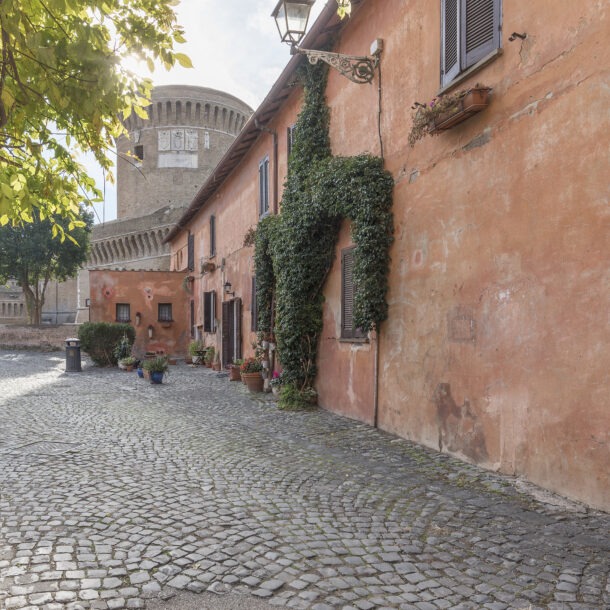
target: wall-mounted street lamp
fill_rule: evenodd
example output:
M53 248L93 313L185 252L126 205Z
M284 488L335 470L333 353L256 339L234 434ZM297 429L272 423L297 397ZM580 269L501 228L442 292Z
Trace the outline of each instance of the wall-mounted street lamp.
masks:
M140 312L137 312L135 316L135 325L140 327L142 316Z
M378 38L373 44L371 50L372 56L354 56L315 50L304 49L298 46L305 34L311 9L316 0L280 0L272 14L277 26L282 41L291 45L291 54L304 54L312 65L322 60L352 81L359 84L370 83L374 76L374 72L379 62L379 58L382 48L382 41Z
M235 295L235 291L231 291L232 285L228 280L224 285L224 290L225 294L230 295L234 297Z
M149 324L147 331L148 329L148 335L149 339L152 339L153 337L154 326L151 324L150 326Z

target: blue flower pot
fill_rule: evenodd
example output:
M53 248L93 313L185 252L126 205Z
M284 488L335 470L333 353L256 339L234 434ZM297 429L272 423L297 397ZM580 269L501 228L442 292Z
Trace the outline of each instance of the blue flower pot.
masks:
M156 384L161 384L163 379L164 373L162 372L152 372L151 371L150 376L151 383Z
M144 377L143 370L140 366L138 369L137 367L137 373L138 377L142 378Z

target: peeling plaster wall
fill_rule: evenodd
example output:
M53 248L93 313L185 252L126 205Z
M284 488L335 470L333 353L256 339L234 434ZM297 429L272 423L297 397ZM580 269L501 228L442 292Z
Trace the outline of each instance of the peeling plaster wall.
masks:
M185 357L190 336L189 332L187 302L188 291L183 284L184 274L167 272L143 271L117 271L93 270L89 273L91 299L90 318L91 322L116 322L116 303L125 303L130 305L131 323L137 332L133 352L140 357L147 351L155 352L161 351L170 356ZM171 324L162 323L158 319L158 303L171 303L173 320ZM153 325L153 336L149 339L148 330L149 325ZM136 313L141 313L140 325L136 321Z
M420 140L412 150L407 143L412 102L432 100L439 88L440 4L403 0L382 11L379 2L366 2L352 18L335 51L362 55L376 37L384 38L380 123L386 162L396 181L394 197L395 229L389 291L390 316L380 331L379 427L499 471L522 476L539 485L600 508L610 509L610 386L609 249L610 53L610 7L607 2L573 3L503 3L502 55L457 87L466 88L479 82L494 88L489 108L441 135ZM328 90L333 151L340 156L368 151L379 154L377 76L372 86L356 85L331 72ZM353 354L323 339L319 385L328 396L323 403L335 411L371 421L353 399L354 382L346 373ZM328 281L325 329L332 325L341 311L333 287L338 279L331 274ZM374 384L374 359L358 374L359 385ZM527 32L526 41L507 42L512 31ZM338 370L342 380L335 391L329 389Z

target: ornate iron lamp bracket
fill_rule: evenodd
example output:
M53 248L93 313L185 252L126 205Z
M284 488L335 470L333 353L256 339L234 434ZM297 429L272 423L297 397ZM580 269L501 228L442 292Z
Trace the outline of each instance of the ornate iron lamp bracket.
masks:
M319 61L325 62L353 82L360 84L369 83L373 80L375 70L379 62L379 55L369 56L354 56L322 51L304 49L295 45L291 48L293 54L297 53L305 55L311 64L315 64Z

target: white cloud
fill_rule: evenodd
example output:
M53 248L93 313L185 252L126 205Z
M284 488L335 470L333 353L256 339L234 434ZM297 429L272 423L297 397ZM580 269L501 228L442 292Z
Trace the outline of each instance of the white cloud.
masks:
M288 46L280 42L275 23L271 16L277 0L182 0L177 9L178 21L184 28L187 42L177 50L190 56L195 69L186 69L178 66L169 72L159 67L151 75L143 64L133 63L127 67L141 76L151 77L155 85L188 84L214 88L233 94L255 108L264 98L290 58ZM105 212L101 206L96 206L100 219L103 215L107 221L116 217L116 189L111 185L107 185ZM310 25L314 22L325 4L324 0L318 0L313 8ZM91 173L101 177L101 170L93 168L90 161L86 161Z

